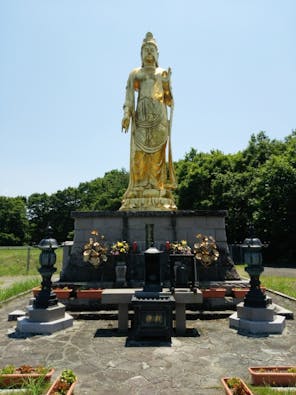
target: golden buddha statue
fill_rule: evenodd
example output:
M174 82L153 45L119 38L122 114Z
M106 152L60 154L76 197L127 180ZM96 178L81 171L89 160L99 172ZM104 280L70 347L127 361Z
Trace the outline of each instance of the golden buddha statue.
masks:
M130 174L129 185L124 195L120 210L131 211L173 211L177 209L171 191L176 188L176 183L173 165L171 147L171 133L173 106L173 99L170 81L171 69L166 70L158 67L158 47L153 35L149 31L144 39L141 50L142 67L133 69L129 76L126 88L126 96L124 106L124 116L122 122L122 130L127 132L131 121L130 164ZM135 92L137 92L137 104L135 109ZM170 118L167 117L170 108Z

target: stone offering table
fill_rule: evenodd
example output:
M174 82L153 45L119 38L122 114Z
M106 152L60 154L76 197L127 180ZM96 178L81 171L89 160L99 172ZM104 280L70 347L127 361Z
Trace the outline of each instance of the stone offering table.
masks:
M101 300L102 304L111 304L118 305L118 330L121 332L128 332L128 308L133 296L135 293L135 291L140 291L140 289L105 289L102 294L102 298ZM184 335L186 331L186 309L185 311L186 304L201 304L203 299L200 289L195 293L194 293L188 289L176 289L173 295L176 305L176 335ZM168 289L161 293L163 295L171 295Z
M175 300L176 306L176 334L180 336L184 335L186 331L186 304L202 304L203 299L201 291L198 288L195 293L187 289L176 289L173 295Z
M103 290L101 301L102 304L113 304L118 305L118 328L119 332L127 332L128 328L128 306L136 290L137 289L126 289L107 289Z

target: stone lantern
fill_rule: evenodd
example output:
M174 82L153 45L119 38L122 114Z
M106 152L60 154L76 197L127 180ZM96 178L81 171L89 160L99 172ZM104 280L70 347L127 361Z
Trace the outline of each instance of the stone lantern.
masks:
M249 274L250 278L250 290L247 294L244 301L244 305L248 307L266 307L267 303L266 301L266 297L263 293L260 287L260 282L259 278L261 274L264 270L262 263L262 251L263 245L259 238L252 237L246 238L241 246L243 253L244 261L247 265L245 271Z
M56 240L51 236L52 232L52 227L47 227L48 236L40 241L38 247L41 251L39 259L40 263L39 273L40 273L42 277L41 290L33 303L27 306L27 316L19 317L17 321L17 330L24 333L49 334L65 329L73 325L73 317L65 312L65 305L59 303L54 292L51 290L52 283L51 278L56 269L54 266L56 261L56 256L55 251L59 246Z
M264 246L258 237L250 237L245 239L241 247L243 252L244 260L247 265L245 269L250 277L250 289L243 302L237 304L237 311L232 314L229 318L229 326L232 328L237 329L239 334L246 335L258 335L279 334L283 332L285 325L285 316L275 314L274 308L272 304L267 302L266 297L263 293L260 287L260 282L259 278L264 269L262 265L262 249Z
M41 290L36 298L34 302L34 308L48 308L49 306L53 306L57 304L57 299L55 294L51 288L52 283L51 278L54 272L57 270L54 266L56 262L56 256L55 251L59 246L56 240L52 236L52 229L49 225L47 229L48 235L45 239L42 239L38 245L38 247L41 251L40 258L39 256L40 267L38 270L42 277Z

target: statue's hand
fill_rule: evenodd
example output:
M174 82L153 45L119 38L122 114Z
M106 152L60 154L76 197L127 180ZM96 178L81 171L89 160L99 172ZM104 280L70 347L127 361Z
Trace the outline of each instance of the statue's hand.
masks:
M123 130L126 134L127 132L129 127L130 121L130 117L128 116L124 116L122 120L122 132Z
M169 67L167 71L165 69L162 73L162 78L164 83L169 83L171 76L171 68Z

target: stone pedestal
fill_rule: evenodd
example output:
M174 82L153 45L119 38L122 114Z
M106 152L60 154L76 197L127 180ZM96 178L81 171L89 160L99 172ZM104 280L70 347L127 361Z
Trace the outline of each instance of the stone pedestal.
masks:
M265 308L245 307L243 301L237 305L237 312L233 313L229 318L229 326L232 328L237 329L239 333L244 334L258 335L281 334L285 327L285 317L275 314L273 307L269 305Z
M20 332L25 333L46 334L50 334L60 330L65 329L73 325L73 318L69 314L65 312L65 306L59 302L57 305L51 306L45 309L34 308L32 305L28 306L27 309L28 317L21 317L17 319L17 330Z

